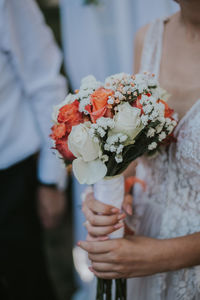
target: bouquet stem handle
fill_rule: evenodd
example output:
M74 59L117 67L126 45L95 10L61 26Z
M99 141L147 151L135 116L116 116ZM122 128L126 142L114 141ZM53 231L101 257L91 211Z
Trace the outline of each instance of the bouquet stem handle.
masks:
M120 175L111 178L106 179L102 179L102 180L94 184L94 197L98 200L104 203L118 208L121 210L123 202L125 192L124 181L124 175ZM112 286L113 280L108 280L97 278L97 293L96 300L113 300L112 290ZM115 300L126 300L126 279L115 279ZM124 229L122 228L110 234L109 236L111 239L116 238L122 238L124 235Z

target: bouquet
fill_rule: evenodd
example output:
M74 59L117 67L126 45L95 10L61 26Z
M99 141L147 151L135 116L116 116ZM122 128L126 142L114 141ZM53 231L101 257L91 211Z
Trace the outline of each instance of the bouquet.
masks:
M161 146L168 144L173 138L173 131L177 123L173 118L173 110L169 107L164 99L166 95L159 85L153 74L148 73L132 75L121 73L108 77L103 84L96 80L93 76L89 76L83 79L79 90L74 94L69 94L66 98L63 103L55 107L53 117L55 123L52 129L51 137L54 141L54 147L60 154L65 163L72 161L72 168L75 176L81 184L94 184L94 194L96 199L105 203L121 208L124 196L124 178L122 174L132 161L145 154L149 156L156 155ZM97 300L105 299L111 299L111 287L112 281L98 279ZM115 295L116 299L126 299L126 283L124 279L119 279L115 281L116 291ZM115 233L111 234L110 238L118 238L123 237L123 229L119 229Z

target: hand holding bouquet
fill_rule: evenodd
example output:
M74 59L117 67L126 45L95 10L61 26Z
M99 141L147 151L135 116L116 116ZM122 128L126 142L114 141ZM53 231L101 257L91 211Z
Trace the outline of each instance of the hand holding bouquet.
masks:
M107 78L104 83L98 82L93 76L89 76L83 79L80 89L76 94L69 94L62 104L56 107L54 113L54 120L55 124L52 128L52 132L51 136L55 143L55 149L57 149L66 163L70 160L73 160L72 166L74 174L81 184L94 184L94 192L96 199L108 204L121 208L124 195L124 183L122 174L131 162L143 155L155 155L161 146L170 142L176 123L172 116L173 112L166 103L163 98L163 91L159 86L154 75L148 73L132 75L121 73ZM108 285L100 279L97 299L104 299L100 297L105 294L109 295L108 289ZM123 236L122 229L112 234L112 237L118 238ZM118 280L116 291L122 290L119 286L124 287L124 282ZM118 299L125 299L125 291L119 294Z

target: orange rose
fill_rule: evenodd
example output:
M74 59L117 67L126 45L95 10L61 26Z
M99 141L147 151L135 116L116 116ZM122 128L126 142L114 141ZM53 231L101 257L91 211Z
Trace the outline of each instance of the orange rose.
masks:
M92 95L91 93L90 100L93 107L93 112L96 111L97 111L107 106L108 97L113 95L115 93L112 90L101 87L102 88L97 89Z
M68 147L67 138L63 138L65 139L61 139L56 142L56 146L55 147L64 158L65 159L68 161L72 161L76 158L75 157L71 152Z
M137 108L141 110L141 115L144 113L142 104L140 103L141 97L141 95L137 97L136 102L135 100L132 106Z
M160 99L159 98L158 103L162 103L165 107L165 113L164 117L167 118L171 118L173 113L174 113L174 110L170 108L166 102L164 100Z
M78 100L75 100L73 103L64 105L59 111L58 118L58 122L61 123L65 123L67 126L67 132L70 133L72 126L74 126L78 124L83 122L83 118L82 113L79 112L78 107L79 109L79 104Z
M101 87L102 88L97 89L93 94L91 94L90 98L91 106L90 104L85 107L85 108L90 114L91 119L93 123L95 123L97 119L106 115L107 114L111 115L110 111L108 114L108 110L110 110L110 108L108 108L108 104L107 103L109 96L111 96L115 93L112 90Z
M56 124L51 128L52 132L50 136L53 140L57 140L63 138L66 134L66 126L63 122L62 124Z
M104 117L109 118L113 118L114 117L114 113L113 113L112 109L108 108L104 116Z

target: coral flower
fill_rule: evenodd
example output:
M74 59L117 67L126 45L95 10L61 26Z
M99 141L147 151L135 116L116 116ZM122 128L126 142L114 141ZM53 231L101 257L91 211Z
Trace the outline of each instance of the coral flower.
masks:
M67 126L66 127L69 134L73 125L74 126L83 122L83 118L82 113L79 112L79 104L78 100L75 100L73 103L64 105L59 111L58 118L58 122L61 123L66 123Z
M162 103L165 107L165 112L164 117L167 118L171 118L173 113L174 113L174 110L170 108L166 102L164 100L160 99L159 98L158 103Z
M110 95L111 97L114 93L112 90L101 87L102 88L97 89L92 95L91 93L90 100L91 104L87 105L85 108L90 114L92 122L95 123L98 118L102 117L107 115L112 116L110 107L109 109L108 107L108 103L107 102L109 98Z
M98 89L92 94L91 95L90 99L93 107L93 111L97 111L107 106L108 97L113 95L115 93L112 90L103 88L102 87Z
M66 134L66 126L63 122L62 124L56 124L51 128L52 132L50 136L53 140L57 140L63 138Z
M129 176L131 177L127 177L125 180L125 193L130 193L131 190L133 186L137 183L139 183L143 189L144 192L146 189L146 183L142 180L134 176Z
M67 144L68 139L66 138L62 138L64 139L61 139L57 141L56 142L55 147L64 158L66 160L71 162L72 161L76 158L75 157L69 149L68 146L68 142Z
M140 102L141 98L141 94L140 96L138 96L136 100L133 104L132 106L137 108L141 110L141 115L144 113L142 104Z

